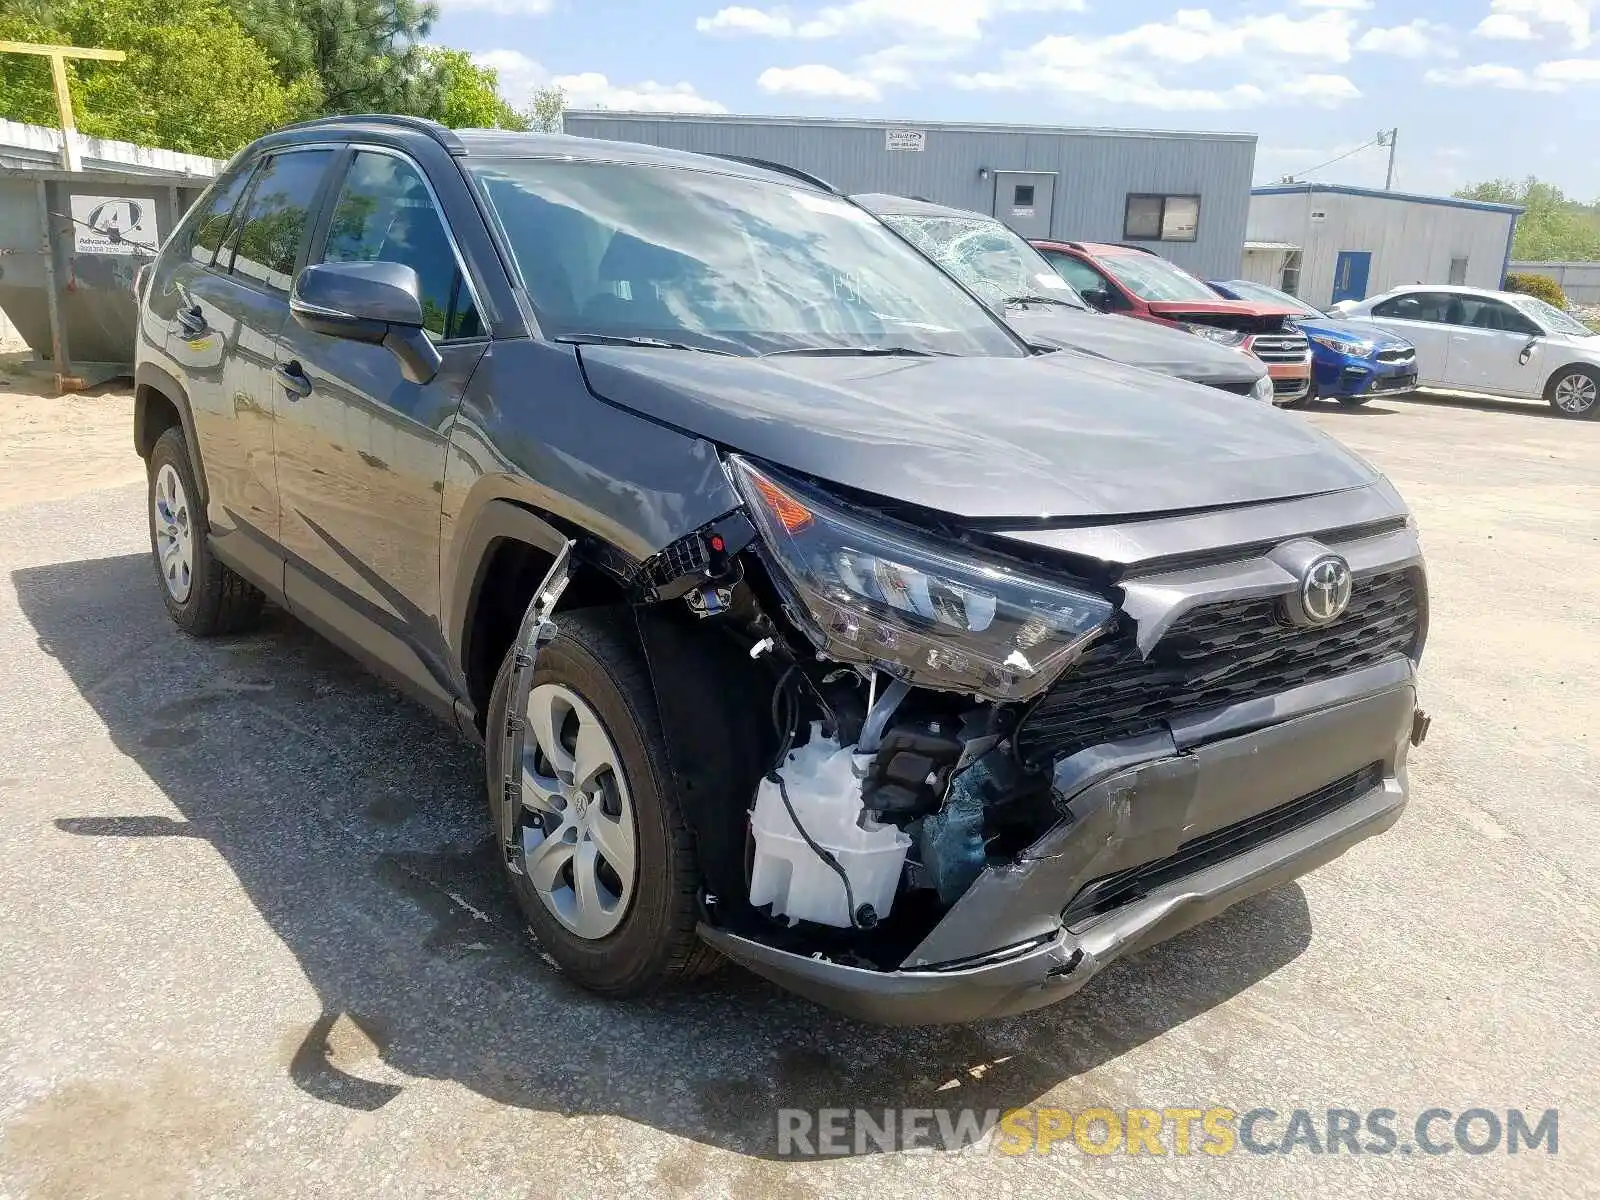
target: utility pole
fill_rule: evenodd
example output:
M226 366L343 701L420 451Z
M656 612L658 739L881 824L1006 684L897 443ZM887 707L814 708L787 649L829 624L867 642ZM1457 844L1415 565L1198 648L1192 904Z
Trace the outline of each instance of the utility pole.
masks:
M117 62L125 61L124 51L8 41L0 41L0 53L16 53L50 58L53 87L62 133L62 165L69 171L81 171L81 163L75 139L76 128L71 105L66 64L67 58L90 59Z
M1389 153L1385 187L1386 192L1392 190L1395 162L1396 147L1398 132L1398 126L1386 131L1381 131L1378 135L1377 141L1379 146L1387 146Z

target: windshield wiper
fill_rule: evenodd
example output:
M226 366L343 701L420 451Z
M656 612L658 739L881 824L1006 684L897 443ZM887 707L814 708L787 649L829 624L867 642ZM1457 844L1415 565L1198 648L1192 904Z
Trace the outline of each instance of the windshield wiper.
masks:
M734 357L734 351L646 336L635 336L585 332L559 336L553 340L559 343L578 345L626 346L693 351Z
M1034 294L1006 296L1002 301L1003 307L1029 303L1039 303L1054 304L1077 309L1084 307L1059 297Z
M830 357L859 356L892 356L915 357L952 356L951 352L939 351L896 345L854 347L838 346L788 348L769 352L759 357L792 356L800 355Z

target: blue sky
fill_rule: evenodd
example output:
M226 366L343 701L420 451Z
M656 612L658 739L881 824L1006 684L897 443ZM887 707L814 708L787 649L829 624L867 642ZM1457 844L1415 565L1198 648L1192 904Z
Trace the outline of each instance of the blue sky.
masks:
M715 0L439 0L442 12L430 40L467 49L500 72L503 92L521 107L534 85L562 85L571 107L1041 123L1251 131L1258 134L1257 180L1302 173L1398 125L1397 188L1443 193L1480 178L1537 174L1582 199L1600 198L1600 0L1251 0L1206 8L1159 0L855 0L719 3ZM1369 147L1309 176L1327 182L1381 184L1387 152Z

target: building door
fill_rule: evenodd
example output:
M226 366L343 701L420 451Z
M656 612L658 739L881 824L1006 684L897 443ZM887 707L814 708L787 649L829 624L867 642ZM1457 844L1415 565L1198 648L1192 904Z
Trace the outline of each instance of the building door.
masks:
M995 188L993 214L1024 238L1048 238L1051 234L1052 211L1055 174L1045 172L995 171L994 176Z
M1359 301L1365 298L1368 285L1372 253L1365 251L1339 251L1336 262L1331 302L1336 303L1345 300Z

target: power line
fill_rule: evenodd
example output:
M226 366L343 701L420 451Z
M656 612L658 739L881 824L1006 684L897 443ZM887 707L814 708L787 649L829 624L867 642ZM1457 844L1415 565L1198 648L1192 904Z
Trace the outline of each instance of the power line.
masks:
M1364 150L1385 144L1385 138L1389 137L1388 130L1374 138L1321 164L1303 171L1294 173L1298 176L1308 176Z

